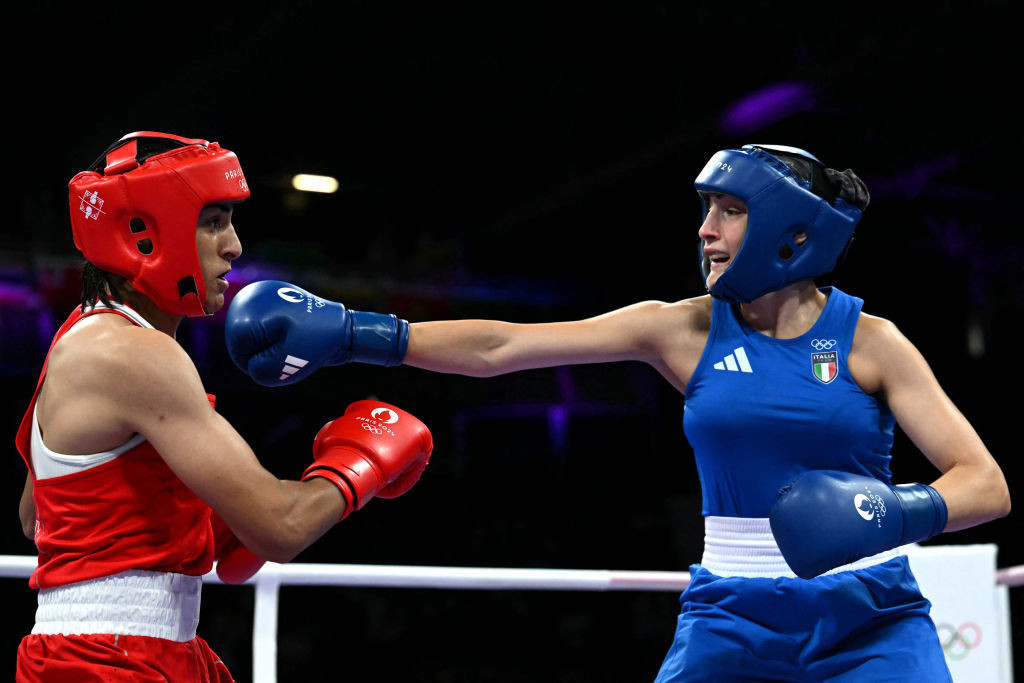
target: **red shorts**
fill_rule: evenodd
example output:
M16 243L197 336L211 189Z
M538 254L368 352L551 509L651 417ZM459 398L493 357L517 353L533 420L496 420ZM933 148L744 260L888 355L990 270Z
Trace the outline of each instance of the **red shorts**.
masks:
M130 681L136 683L235 683L228 669L202 638L198 637L184 643L144 636L92 634L70 636L34 634L24 637L18 650L16 679L18 683L98 683L102 681Z

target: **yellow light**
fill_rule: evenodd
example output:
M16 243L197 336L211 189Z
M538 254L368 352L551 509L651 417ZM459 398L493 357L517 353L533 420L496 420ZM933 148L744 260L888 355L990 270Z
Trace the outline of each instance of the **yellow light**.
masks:
M295 189L300 191L324 193L333 193L337 191L339 187L338 181L334 177L308 174L296 174L292 180L292 184Z

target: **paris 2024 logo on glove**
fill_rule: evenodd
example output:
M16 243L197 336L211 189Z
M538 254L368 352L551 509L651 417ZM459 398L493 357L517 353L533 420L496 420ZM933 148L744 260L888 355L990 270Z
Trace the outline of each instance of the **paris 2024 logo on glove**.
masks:
M326 302L322 299L292 287L282 287L277 290L277 295L284 300L293 303L306 303L307 312L311 312L313 307L321 308L326 306Z
M388 426L396 423L400 420L397 412L385 407L378 407L372 410L369 417L359 416L355 416L356 421L360 421L362 429L376 435L382 435L386 433L393 437L396 436L393 430Z
M871 492L869 488L865 487L865 493L857 493L854 497L853 503L856 510L863 519L870 522L874 521L877 527L881 528L886 512L886 507L883 499L879 496Z

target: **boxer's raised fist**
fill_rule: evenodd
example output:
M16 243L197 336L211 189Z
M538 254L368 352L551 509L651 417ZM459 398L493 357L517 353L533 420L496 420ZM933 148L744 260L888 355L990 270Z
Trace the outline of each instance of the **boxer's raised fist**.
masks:
M313 448L315 461L303 474L302 480L318 477L326 478L337 486L348 503L343 518L353 510L361 509L372 497L393 498L406 493L418 480L428 463L432 452L432 437L427 427L413 415L394 406L378 401L365 400L352 403L342 416L324 426L316 436Z
M397 316L348 310L341 304L323 299L286 282L269 280L250 284L238 292L228 308L225 323L225 336L229 354L235 364L261 385L278 386L299 381L325 365L338 365L349 362L361 362L388 366L401 365L408 343L408 323Z

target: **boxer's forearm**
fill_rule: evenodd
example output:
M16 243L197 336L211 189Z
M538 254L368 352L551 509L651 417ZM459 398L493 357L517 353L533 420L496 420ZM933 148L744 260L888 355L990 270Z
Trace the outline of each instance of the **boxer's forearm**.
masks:
M409 344L404 363L410 366L437 372L483 377L495 376L508 371L501 361L502 352L510 343L512 325L495 321L479 320L458 320L414 323L410 325Z
M975 464L957 464L931 484L945 499L949 511L948 522L944 531L951 532L968 528L1009 515L1011 505L1009 492L1003 472L993 461L985 461Z

